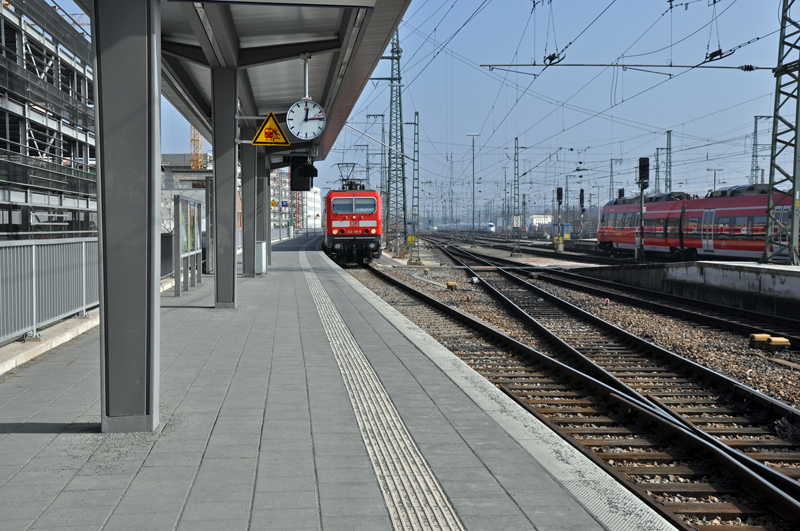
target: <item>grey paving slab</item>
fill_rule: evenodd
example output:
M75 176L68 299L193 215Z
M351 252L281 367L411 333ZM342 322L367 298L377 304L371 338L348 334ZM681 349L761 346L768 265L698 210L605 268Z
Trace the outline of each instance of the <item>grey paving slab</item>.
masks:
M383 530L392 526L350 399L302 270L298 251L308 241L294 240L277 246L269 276L239 280L240 306L234 310L213 310L213 278L178 299L163 293L161 321L161 424L154 434L99 434L99 334L92 330L49 354L0 378L0 529L204 530L266 529ZM307 256L322 284L369 361L467 529L596 529L601 527L565 487L549 475L521 442L531 438L499 425L466 386L461 386L420 347L420 341L349 282L321 255L312 251Z
M250 529L254 531L292 530L303 529L307 530L320 528L320 514L317 509L308 508L286 509L267 509L266 510L254 509L251 516Z

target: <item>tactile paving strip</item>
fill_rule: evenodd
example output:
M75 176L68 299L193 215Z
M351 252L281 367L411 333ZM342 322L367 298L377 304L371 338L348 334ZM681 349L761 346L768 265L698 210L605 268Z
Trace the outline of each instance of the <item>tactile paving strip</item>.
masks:
M462 523L406 428L385 389L308 262L305 252L300 252L300 262L324 328L343 377L364 442L368 452L395 529L402 530L464 530Z

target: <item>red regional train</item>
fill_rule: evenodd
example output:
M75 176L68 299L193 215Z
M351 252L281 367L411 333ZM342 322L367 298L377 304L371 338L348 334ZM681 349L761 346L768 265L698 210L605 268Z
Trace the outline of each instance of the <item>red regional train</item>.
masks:
M325 197L323 205L322 226L324 235L323 250L328 256L339 262L358 262L367 263L381 257L382 219L382 202L379 192L366 189L363 184L345 182L342 190L330 191Z
M673 192L645 196L644 229L644 252L668 253L683 259L695 259L699 256L756 259L760 258L764 251L767 221L767 185L756 184L730 187L709 192L704 199L681 192ZM596 239L600 248L612 254L631 253L636 249L640 232L640 197L617 198L603 207ZM788 197L775 194L776 217L783 222L787 220L791 203Z

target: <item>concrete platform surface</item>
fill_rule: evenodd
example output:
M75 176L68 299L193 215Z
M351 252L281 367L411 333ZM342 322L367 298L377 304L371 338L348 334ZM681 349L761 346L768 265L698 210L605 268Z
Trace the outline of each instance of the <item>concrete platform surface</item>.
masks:
M236 310L214 310L212 281L178 299L162 293L161 424L154 433L104 434L99 432L99 352L97 328L0 377L0 529L155 530L317 529L330 530L434 529L509 530L672 529L663 520L450 353L314 249L318 238L299 238L275 246L269 275L239 280L240 305Z

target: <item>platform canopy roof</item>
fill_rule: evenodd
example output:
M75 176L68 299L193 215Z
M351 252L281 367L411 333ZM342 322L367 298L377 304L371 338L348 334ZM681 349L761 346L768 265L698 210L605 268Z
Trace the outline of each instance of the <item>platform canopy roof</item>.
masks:
M202 2L184 2L162 0L161 42L162 46L162 93L206 138L211 138L211 68L238 68L240 115L245 116L264 116L273 111L292 142L290 148L276 147L267 148L268 153L308 152L318 159L325 159L379 61L411 0L250 0ZM289 134L284 122L287 109L305 95L303 60L300 56L309 52L309 97L323 105L328 115L328 124L324 133L313 141L300 141ZM258 127L257 120L240 121L240 127ZM90 15L91 0L77 0Z

